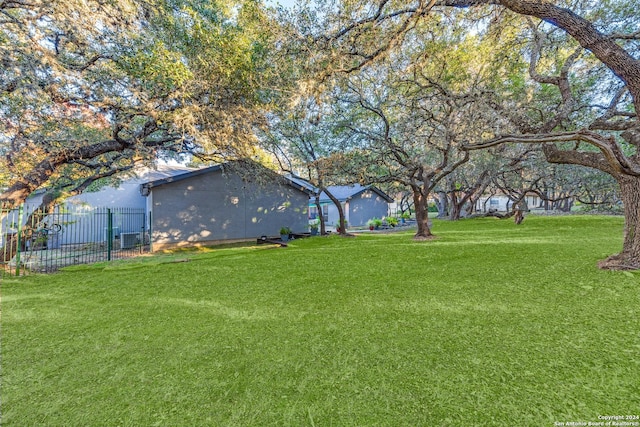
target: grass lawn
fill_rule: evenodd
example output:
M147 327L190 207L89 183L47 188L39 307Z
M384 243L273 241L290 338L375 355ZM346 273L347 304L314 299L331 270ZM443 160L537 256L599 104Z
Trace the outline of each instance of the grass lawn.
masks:
M599 422L599 416L640 415L640 274L597 270L596 262L621 249L623 220L618 217L528 217L521 226L494 219L434 223L435 241L413 243L410 232L342 238L314 238L291 242L288 248L249 247L188 252L99 265L69 268L57 274L2 279L1 405L2 426L551 426L555 423Z

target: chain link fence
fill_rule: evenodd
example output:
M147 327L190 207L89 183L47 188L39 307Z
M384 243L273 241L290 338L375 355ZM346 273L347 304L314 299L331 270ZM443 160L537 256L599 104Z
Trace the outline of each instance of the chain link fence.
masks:
M16 209L2 209L0 213L0 275L21 275L33 272L46 273L55 271L65 266L115 260L137 256L149 250L149 234L147 218L144 209L124 208L99 208L59 206L52 212L42 212L38 206L24 204Z

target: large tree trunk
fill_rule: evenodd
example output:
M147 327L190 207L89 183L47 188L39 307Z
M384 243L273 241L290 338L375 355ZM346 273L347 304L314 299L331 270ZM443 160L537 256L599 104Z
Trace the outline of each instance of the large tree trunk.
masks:
M458 197L458 193L457 193L455 188L452 184L449 188L449 220L459 220L461 211L460 201Z
M437 193L439 196L435 198L436 202L436 206L438 210L438 218L445 218L448 214L449 209L448 204L449 200L446 192L442 191L441 191Z
M599 263L599 267L605 269L628 270L640 269L640 177L626 175L618 178L621 190L621 195L624 206L624 212L625 220L623 249L621 253L613 255Z
M427 204L428 193L424 192L418 186L413 189L414 204L417 226L417 231L413 238L416 240L425 240L433 237L429 226L428 209L428 202Z
M335 228L339 228L339 234L343 236L347 235L345 223L345 216L344 211L342 205L338 199L325 188L323 190L336 207L339 215L339 221Z
M326 225L325 223L320 200L320 193L319 193L315 195L315 204L317 209L320 228L320 235L322 236L326 234Z
M545 145L544 150L547 160L552 163L576 164L598 169L613 176L620 186L621 198L624 204L624 215L625 219L623 251L602 261L598 264L601 269L624 270L640 269L640 176L631 175L617 172L614 166L610 165L601 153L580 153L573 151L561 150L551 145Z
M462 210L464 203L460 203L458 199L454 196L453 200L450 201L449 220L454 221L460 220L461 216Z

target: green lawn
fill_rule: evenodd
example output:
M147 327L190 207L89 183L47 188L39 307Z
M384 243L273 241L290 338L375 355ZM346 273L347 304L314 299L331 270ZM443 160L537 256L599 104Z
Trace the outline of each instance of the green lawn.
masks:
M597 422L599 415L640 415L640 276L634 273L599 271L595 262L621 249L623 219L616 217L530 217L520 226L494 219L434 223L435 241L414 243L409 232L341 238L336 236L293 241L288 248L231 248L143 258L133 261L71 268L54 275L2 280L2 426L15 426L499 426L552 426L556 422Z

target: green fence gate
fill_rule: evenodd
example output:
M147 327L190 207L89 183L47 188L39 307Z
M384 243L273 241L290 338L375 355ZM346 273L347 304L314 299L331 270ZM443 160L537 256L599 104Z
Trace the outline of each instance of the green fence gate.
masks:
M2 209L0 216L0 274L19 275L31 272L52 272L62 267L77 264L85 264L132 257L149 250L149 237L145 209L125 208L116 208L58 207L52 212L41 212L37 206L25 204L16 209Z

